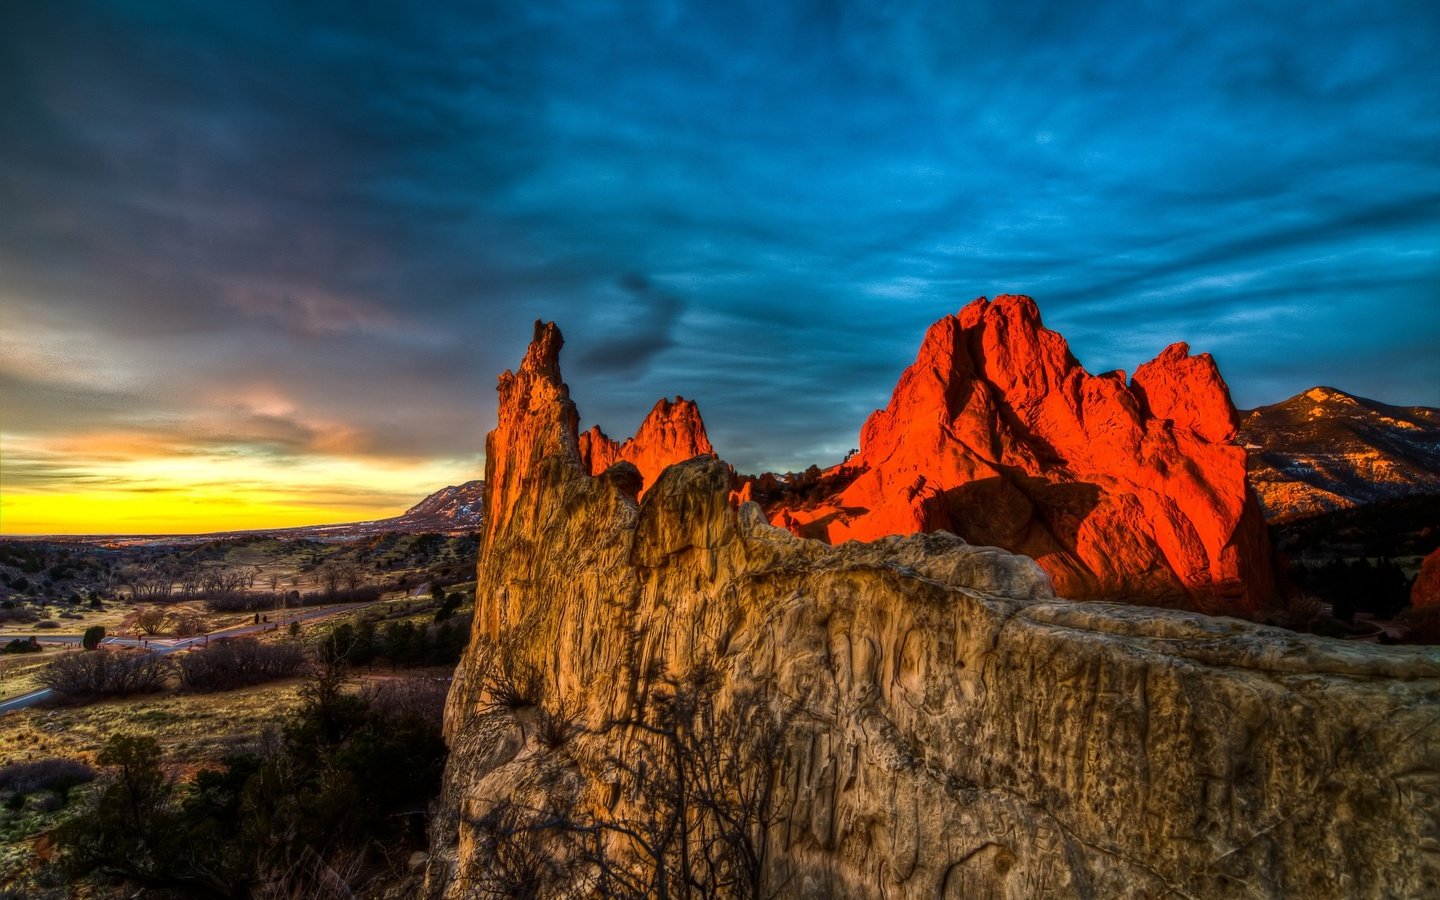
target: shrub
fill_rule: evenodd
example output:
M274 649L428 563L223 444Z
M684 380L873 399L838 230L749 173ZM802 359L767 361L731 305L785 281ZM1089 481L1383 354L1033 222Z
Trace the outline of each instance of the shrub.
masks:
M536 666L523 659L508 646L493 654L482 678L484 689L489 695L489 706L516 709L540 705L544 697L544 673Z
M458 592L452 594L441 591L439 596L440 606L435 611L433 620L436 624L446 622L459 608L463 598Z
M193 613L182 613L175 616L174 625L175 634L180 637L185 637L200 634L204 631L202 618L198 615Z
M137 610L134 621L136 626L147 635L155 636L163 629L165 622L168 617L166 612L158 606L152 606Z
M7 608L0 608L0 622L33 622L38 618L34 611L25 604L17 605L13 604Z
M232 592L210 593L205 596L205 603L214 612L253 612L259 610L270 610L280 607L285 599L284 593L270 592L253 592L236 591Z
M20 653L41 652L41 648L34 636L25 639L15 638L8 642L3 648L3 652L7 654L16 653Z
M563 700L554 705L542 704L539 708L536 724L536 739L544 747L553 750L563 747L579 730L578 714L569 702Z
M371 710L384 718L395 719L408 715L417 716L438 728L442 725L445 705L450 685L450 678L425 678L413 676L402 676L368 684L362 692L362 697Z
M34 624L36 625L32 626L38 630L52 630L57 629L60 627L59 623L51 619L44 619Z
M188 689L199 691L219 691L297 675L304 670L307 660L303 647L297 643L263 644L252 638L237 638L214 642L202 649L192 650L179 658L178 667L181 684Z
M82 646L86 651L96 649L104 639L106 635L105 627L96 625L86 629L82 638Z
M57 659L38 674L38 681L62 694L79 697L100 696L120 696L161 690L172 671L172 664L162 656L144 651L99 648L93 652L68 654Z
M350 897L375 876L374 867L336 864L341 859L367 860L366 852L378 847L400 860L426 844L423 801L439 790L446 750L438 723L424 719L399 695L391 705L343 689L343 670L320 666L302 694L305 703L264 739L260 753L227 756L221 768L200 771L188 785L165 777L158 745L151 737L112 736L98 760L110 769L97 791L90 792L86 809L63 823L53 832L65 866L76 877L99 870L107 879L128 878L134 887L164 891L166 896Z
M79 760L60 758L51 758L33 761L13 763L0 767L0 792L14 792L20 795L26 795L42 791L53 791L64 797L72 787L91 781L96 776L92 768Z

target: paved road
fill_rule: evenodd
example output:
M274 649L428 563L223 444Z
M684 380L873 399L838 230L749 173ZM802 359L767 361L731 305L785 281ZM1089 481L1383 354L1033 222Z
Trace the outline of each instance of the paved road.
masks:
M374 602L362 602L309 609L269 622L247 624L191 637L171 639L108 637L101 643L108 645L139 647L160 654L167 654L205 644L214 639L234 637L287 627L292 622L318 619L359 608L374 605ZM53 689L43 688L0 702L0 715L30 707L52 695ZM35 637L40 643L65 644L79 644L83 639L82 635L34 634L5 634L6 639Z

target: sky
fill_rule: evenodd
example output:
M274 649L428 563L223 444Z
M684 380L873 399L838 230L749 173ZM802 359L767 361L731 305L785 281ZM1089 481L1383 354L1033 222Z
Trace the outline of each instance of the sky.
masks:
M0 533L188 532L357 520L397 513L433 490L483 475L483 436L495 421L494 376L519 362L535 318L558 321L568 343L561 363L586 425L628 436L660 395L697 399L718 453L745 472L837 463L913 357L927 325L979 296L1026 292L1090 371L1132 370L1174 340L1214 354L1241 408L1275 402L1320 383L1395 404L1440 405L1440 4L1419 2L970 3L526 2L88 2L0 4Z

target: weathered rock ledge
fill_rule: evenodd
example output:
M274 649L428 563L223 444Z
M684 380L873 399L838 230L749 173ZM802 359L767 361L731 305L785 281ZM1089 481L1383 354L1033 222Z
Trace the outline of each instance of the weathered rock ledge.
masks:
M447 732L452 748L426 885L430 897L476 897L489 865L476 825L497 803L605 805L606 756L623 753L629 735L603 725L630 717L656 681L708 658L716 668L722 705L762 688L794 709L774 762L784 807L771 833L766 883L792 897L1371 897L1440 896L1440 650L1360 646L1190 613L1055 599L1047 575L1030 559L936 533L830 546L771 527L756 505L731 506L729 468L713 458L695 459L666 469L637 504L638 474L628 462L591 477L580 460L574 408L558 369L559 331L538 325L535 341L518 372L502 375L499 423L487 442L487 495L474 634L448 703ZM529 711L490 703L481 655L494 640L543 670L548 698L577 708L584 731L556 750L543 746Z

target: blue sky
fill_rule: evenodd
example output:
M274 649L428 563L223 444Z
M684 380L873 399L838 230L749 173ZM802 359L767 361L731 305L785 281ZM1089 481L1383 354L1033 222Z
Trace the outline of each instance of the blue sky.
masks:
M1440 5L1424 2L1055 3L627 3L10 3L0 10L0 302L5 353L0 358L10 488L72 477L33 448L98 430L293 463L321 453L452 466L458 479L477 472L484 431L494 422L493 376L518 361L535 317L558 320L569 342L563 364L585 421L626 435L661 394L697 398L719 452L744 470L836 462L911 359L926 325L980 295L1029 292L1090 371L1135 367L1175 339L1215 354L1240 406L1275 402L1320 382L1395 404L1440 404Z

